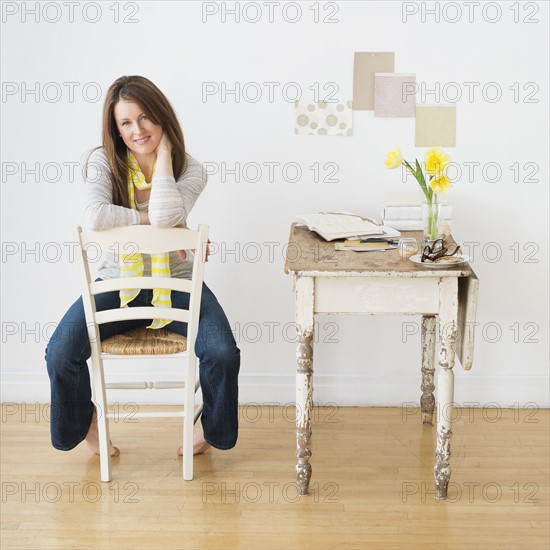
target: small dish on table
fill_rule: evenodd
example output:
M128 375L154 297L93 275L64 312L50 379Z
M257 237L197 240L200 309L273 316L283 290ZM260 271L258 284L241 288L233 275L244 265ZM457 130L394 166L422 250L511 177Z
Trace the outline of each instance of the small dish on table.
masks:
M438 258L434 260L425 259L422 262L422 254L416 254L408 259L416 264L424 267L436 269L447 268L456 266L461 265L470 261L470 257L465 255L455 256L445 256Z

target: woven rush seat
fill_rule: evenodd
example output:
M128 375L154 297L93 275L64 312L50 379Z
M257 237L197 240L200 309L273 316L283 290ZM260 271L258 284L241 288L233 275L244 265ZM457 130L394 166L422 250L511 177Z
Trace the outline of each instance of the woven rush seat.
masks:
M185 351L187 347L187 339L183 336L166 329L147 329L145 325L111 337L101 342L102 351L106 353L124 355L155 354L171 354Z

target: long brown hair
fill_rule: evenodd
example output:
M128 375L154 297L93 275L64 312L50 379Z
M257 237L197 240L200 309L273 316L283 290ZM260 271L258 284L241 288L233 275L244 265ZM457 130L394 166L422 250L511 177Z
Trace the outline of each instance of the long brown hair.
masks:
M128 176L127 147L119 134L114 115L115 105L121 100L137 102L153 123L160 125L173 146L172 165L174 175L177 180L187 167L187 162L183 134L175 112L167 98L157 87L153 82L143 76L133 75L120 77L110 86L105 99L103 110L102 145L111 170L112 192L112 198L113 204L125 207L129 207L127 180ZM91 154L102 146L98 146L89 153L85 165L85 173L87 178L88 162Z

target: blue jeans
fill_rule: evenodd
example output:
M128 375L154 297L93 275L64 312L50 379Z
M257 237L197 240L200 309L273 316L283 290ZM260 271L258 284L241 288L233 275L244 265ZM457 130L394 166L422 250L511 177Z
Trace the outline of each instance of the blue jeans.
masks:
M220 449L229 449L235 446L238 433L238 376L240 365L240 351L237 346L225 313L211 290L203 283L198 332L195 347L195 353L199 361L199 374L203 398L203 411L201 419L205 440L214 447ZM94 408L91 398L91 389L87 360L91 355L82 298L79 298L68 310L53 334L46 348L45 356L51 387L51 443L58 450L70 450L84 440L90 427ZM100 336L102 340L119 333L144 325L150 324L151 320L134 320L107 323L100 326ZM120 307L119 291L96 295L96 311ZM172 307L188 309L190 293L171 291ZM147 306L151 304L153 290L143 289L136 298L129 303L129 307ZM187 323L173 321L165 328L187 337Z

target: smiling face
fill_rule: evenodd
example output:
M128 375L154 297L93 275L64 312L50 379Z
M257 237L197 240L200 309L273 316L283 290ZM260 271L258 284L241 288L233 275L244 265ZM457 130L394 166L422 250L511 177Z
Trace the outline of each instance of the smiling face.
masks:
M161 126L153 123L147 115L139 103L120 100L115 104L114 111L114 115L118 130L124 142L130 151L136 155L146 155L151 153L157 148L162 136L162 130Z

